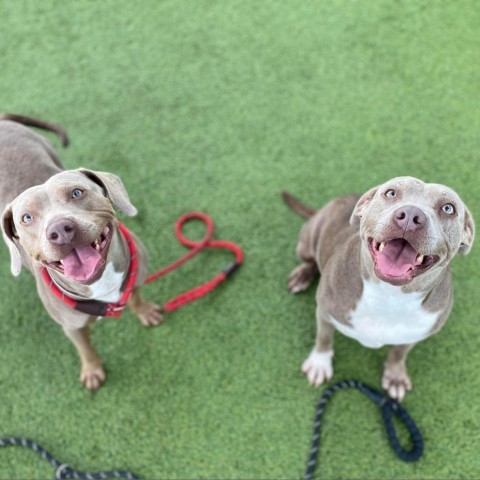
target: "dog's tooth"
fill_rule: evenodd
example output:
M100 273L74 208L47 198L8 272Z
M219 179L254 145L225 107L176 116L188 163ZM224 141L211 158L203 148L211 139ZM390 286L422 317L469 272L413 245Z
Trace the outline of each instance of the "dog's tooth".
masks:
M382 252L384 249L386 244L385 242L381 242L379 246L379 252Z
M417 265L421 265L423 263L424 259L424 255L418 254L416 259L416 263Z

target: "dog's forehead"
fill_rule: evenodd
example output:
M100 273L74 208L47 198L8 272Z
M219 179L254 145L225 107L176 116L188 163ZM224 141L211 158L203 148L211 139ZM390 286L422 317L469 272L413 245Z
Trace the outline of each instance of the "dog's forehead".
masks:
M100 192L102 191L100 186L94 182L85 175L79 171L71 170L66 170L68 171L63 171L51 177L47 181L44 185L49 191L53 191L59 189L64 189L72 186L80 188L80 187L98 190Z
M76 188L83 188L97 191L102 194L102 188L80 172L74 171L63 171L51 177L43 184L31 187L20 194L14 201L12 205L12 210L15 217L27 213L32 209L39 210L43 209L55 201L56 197L67 189Z
M426 184L426 188L428 193L438 199L444 200L448 200L453 201L458 204L462 204L462 200L461 200L459 195L452 189L444 185L431 183L430 184Z
M394 178L388 181L379 188L380 193L384 193L388 189L401 189L405 193L415 195L420 195L424 190L426 185L425 182L413 177L404 176Z
M459 206L462 202L458 194L453 190L445 185L432 183L426 183L414 177L396 177L387 182L379 189L381 194L390 188L397 189L401 189L403 194L406 199L429 199L433 202L442 201L450 201L455 203Z

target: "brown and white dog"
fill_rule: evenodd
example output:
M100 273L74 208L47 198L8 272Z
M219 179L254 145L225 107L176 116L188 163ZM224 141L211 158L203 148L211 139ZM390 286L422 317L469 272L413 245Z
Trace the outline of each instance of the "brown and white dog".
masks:
M382 384L392 398L401 400L412 385L406 369L406 356L416 343L439 331L451 312L453 296L449 263L457 253L464 255L470 251L474 237L474 223L471 215L459 196L447 186L425 183L413 177L398 177L370 190L362 196L345 196L333 200L317 212L304 205L287 193L282 194L286 203L298 213L309 218L301 230L296 252L302 263L291 272L288 283L289 292L296 293L306 289L320 271L321 277L317 292L317 332L315 346L301 367L311 385L318 386L332 377L333 338L335 329L370 348L377 348L387 345L391 346L384 368Z
M120 234L113 206L129 217L137 214L120 179L116 175L84 169L66 171L49 141L24 126L32 126L56 132L65 147L69 140L61 127L41 121L17 115L2 115L0 119L0 206L2 213L2 231L10 252L12 274L18 276L23 265L35 276L39 296L50 316L60 324L77 349L82 362L80 380L85 387L93 391L99 388L105 380L105 374L100 357L91 344L89 326L97 317L74 310L56 297L41 277L41 267L46 267L52 280L61 291L77 300L96 300L104 302L118 302L125 283L130 261L130 253L125 238ZM145 327L162 323L161 308L142 299L139 289L147 274L147 255L138 238L134 236L139 258L139 272L129 305Z

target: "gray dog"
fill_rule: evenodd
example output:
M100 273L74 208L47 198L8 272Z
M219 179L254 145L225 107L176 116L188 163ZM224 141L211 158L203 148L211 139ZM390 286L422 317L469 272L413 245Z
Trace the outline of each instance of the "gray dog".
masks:
M52 283L62 294L77 301L118 302L127 282L131 255L127 240L121 235L113 206L128 216L134 216L136 212L121 181L116 175L84 169L66 171L49 141L24 126L32 126L56 132L65 147L69 140L61 127L38 120L16 115L2 115L0 119L0 207L3 211L2 231L10 252L12 274L18 276L23 265L35 276L39 295L47 311L62 327L77 349L82 362L80 379L83 385L91 391L98 389L106 379L100 358L90 343L89 326L98 316L73 309L54 294L51 287L45 282L41 272L46 268ZM146 253L139 239L132 235L137 251L139 263L138 275L128 304L145 327L162 323L161 308L142 299L139 289L145 278L147 269Z
M320 271L321 277L317 293L317 334L314 348L301 367L311 385L318 386L332 377L333 338L335 329L371 348L392 345L384 369L382 384L392 398L401 400L412 386L406 367L406 356L416 343L439 331L447 319L451 310L453 297L449 264L456 253L465 255L470 251L474 237L474 223L470 213L457 194L446 186L426 183L411 177L398 177L372 189L362 196L348 196L335 199L317 212L304 205L287 193L282 194L286 203L298 213L309 219L302 229L297 247L297 254L302 263L290 273L288 285L291 292L296 293L306 289Z

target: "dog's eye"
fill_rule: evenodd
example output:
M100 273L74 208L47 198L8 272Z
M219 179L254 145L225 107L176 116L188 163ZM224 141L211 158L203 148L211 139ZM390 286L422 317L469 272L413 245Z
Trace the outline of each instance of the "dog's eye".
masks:
M451 204L446 204L442 207L442 211L449 215L453 215L455 212L455 207Z
M25 224L30 224L33 220L33 216L27 213L28 214L24 214L22 218L22 223Z
M390 189L385 192L385 196L389 198L394 198L396 195L396 191L394 189Z
M72 191L72 198L77 199L75 198L79 198L83 195L84 191L80 189L77 188Z

